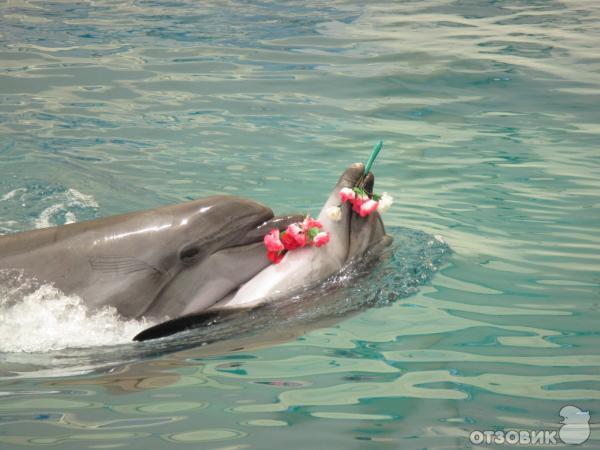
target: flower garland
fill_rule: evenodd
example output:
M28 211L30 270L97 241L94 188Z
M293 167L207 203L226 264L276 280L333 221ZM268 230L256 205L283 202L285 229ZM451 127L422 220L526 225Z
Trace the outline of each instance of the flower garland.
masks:
M327 244L331 238L329 232L323 230L323 226L321 222L308 216L301 222L290 224L285 231L281 232L277 229L271 230L264 238L264 242L267 252L267 258L275 264L279 263L287 252L295 249L309 246L320 247ZM340 192L341 203L336 206L331 206L325 212L332 221L339 221L342 217L342 206L347 201L352 205L352 209L362 217L366 217L376 211L383 213L389 209L393 202L393 198L385 192L381 195L375 194L369 195L362 187L342 188Z
M340 191L341 204L329 207L326 211L329 218L334 221L339 221L342 216L342 212L341 207L343 203L348 202L352 205L352 209L362 217L366 217L376 211L384 213L390 208L393 202L393 198L385 191L382 195L374 194L370 195L364 188L356 186L352 188L342 188Z
M264 243L267 249L267 256L273 263L278 264L283 258L286 252L292 250L308 246L320 247L328 243L330 239L330 234L326 231L322 231L323 227L320 221L313 219L308 215L303 222L294 223L289 225L285 231L281 232L277 229L271 230L264 238Z

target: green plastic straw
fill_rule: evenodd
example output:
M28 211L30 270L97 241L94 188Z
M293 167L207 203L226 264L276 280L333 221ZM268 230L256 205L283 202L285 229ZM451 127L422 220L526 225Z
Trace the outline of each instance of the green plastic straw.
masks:
M374 147L365 166L364 173L366 175L368 174L383 145L383 141L381 139Z

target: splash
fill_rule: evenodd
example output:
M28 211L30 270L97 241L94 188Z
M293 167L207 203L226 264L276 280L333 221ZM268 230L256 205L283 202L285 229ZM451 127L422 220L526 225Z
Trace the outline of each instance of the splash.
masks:
M78 296L68 296L50 284L39 284L34 280L28 280L19 275L13 275L13 283L0 287L0 352L45 352L70 348L81 348L129 343L134 335L152 324L145 320L124 320L117 312L115 308L107 307L91 311Z
M0 271L0 352L11 353L40 353L68 349L116 345L130 342L133 336L151 324L144 320L126 320L119 316L115 308L107 307L91 311L79 297L66 295L51 284L42 284L35 280L25 278L20 271ZM72 223L80 219L94 218L99 207L94 197L68 187L31 183L0 196L0 217L4 217L3 210L20 213L17 218L22 220L0 221L0 235L32 227L41 228Z

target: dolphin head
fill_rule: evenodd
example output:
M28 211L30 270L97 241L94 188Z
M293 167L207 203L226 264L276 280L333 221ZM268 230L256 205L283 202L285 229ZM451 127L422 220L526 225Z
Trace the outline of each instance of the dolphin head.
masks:
M340 204L340 191L344 188L353 188L359 184L368 192L373 192L375 178L371 171L364 176L364 164L356 163L349 166L340 177L319 215L319 219L330 233L331 239L328 250L340 265L344 264L361 257L369 250L382 245L388 245L392 239L386 235L384 226L380 214L376 211L366 217L362 217L352 209L352 205L346 203L341 205L342 216L339 221L332 220L326 213L327 209Z
M173 210L176 226L173 235L174 241L173 245L177 247L179 263L184 266L198 264L217 251L244 243L248 243L246 236L267 221L273 218L273 213L271 209L254 201L233 196L213 196L187 204L180 210Z
M171 248L168 268L168 277L156 294L152 301L140 315L153 318L170 317L204 310L251 278L270 263L264 253L262 241L265 234L272 228L285 228L288 224L302 219L295 215L274 217L271 209L254 201L232 196L214 196L186 204L184 208L173 209L172 213L175 226L165 246Z

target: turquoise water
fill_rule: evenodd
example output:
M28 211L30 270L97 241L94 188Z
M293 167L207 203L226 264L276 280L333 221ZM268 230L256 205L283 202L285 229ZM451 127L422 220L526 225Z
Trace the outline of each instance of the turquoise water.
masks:
M222 329L223 342L203 346L201 336L153 348L122 344L120 330L94 329L104 346L60 349L71 338L63 321L49 331L58 350L31 353L5 351L0 354L0 448L165 448L331 448L467 448L472 430L559 429L559 409L568 403L590 411L592 424L600 421L599 289L600 285L600 71L600 9L595 2L475 1L370 2L366 5L346 2L52 2L8 0L0 8L0 234L120 213L218 193L240 194L268 204L277 212L317 210L346 164L365 160L374 142L384 138L385 147L374 168L377 191L388 191L397 201L383 219L397 242L382 263L354 283L322 297L333 301L265 321L239 338ZM5 320L13 310L4 290L0 336L5 344L14 334ZM582 448L598 448L600 431L593 425L591 438ZM45 328L35 321L28 324L30 336ZM49 293L52 301L64 301L58 293ZM97 317L79 323L99 325Z

